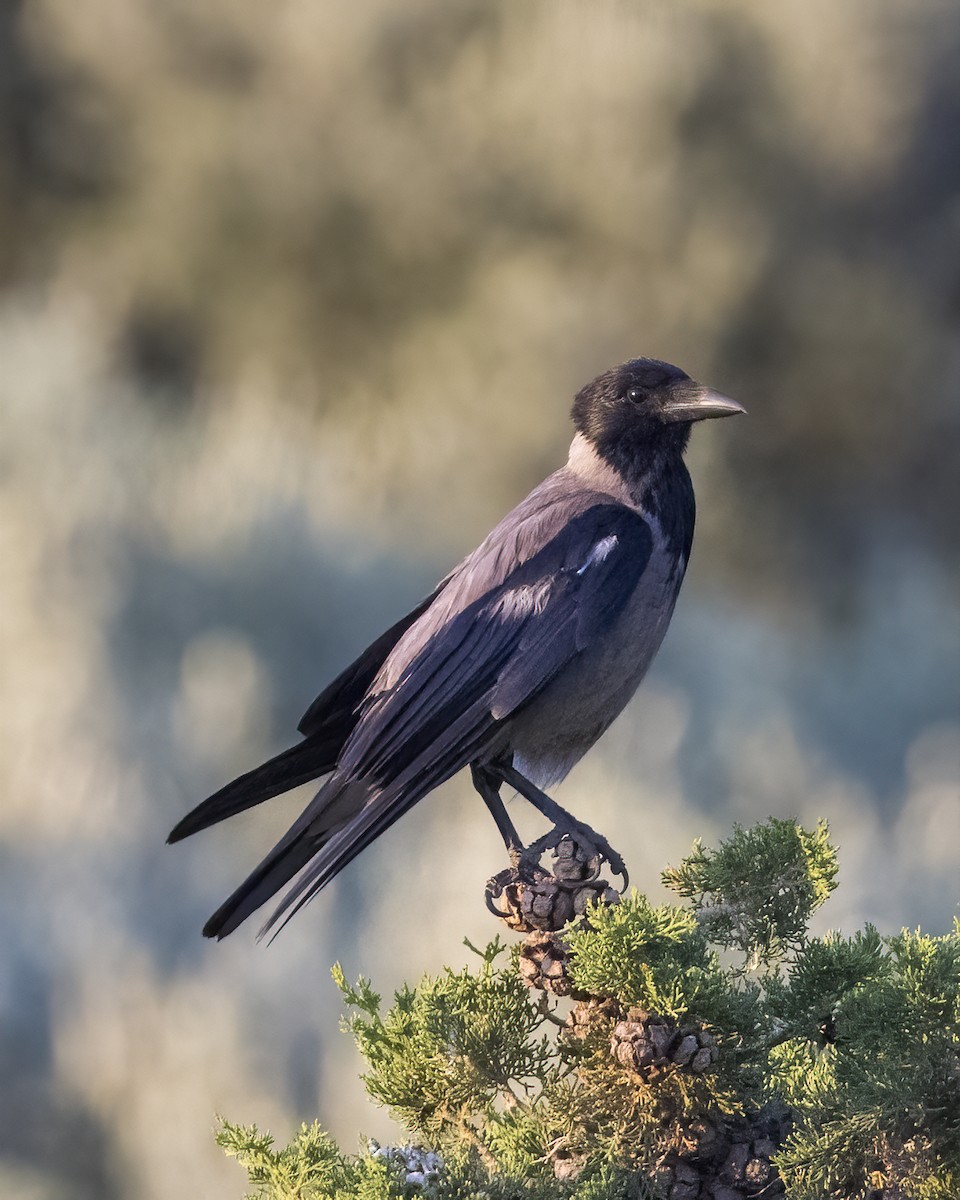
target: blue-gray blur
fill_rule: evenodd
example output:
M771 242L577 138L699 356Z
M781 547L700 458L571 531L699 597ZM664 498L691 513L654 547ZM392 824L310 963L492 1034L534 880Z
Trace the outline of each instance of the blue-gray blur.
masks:
M625 852L639 886L658 892L658 872L693 840L769 814L828 817L841 846L841 886L822 924L947 927L958 895L958 393L960 389L960 18L955 4L828 0L548 3L485 0L358 3L12 0L0 9L0 788L0 1194L46 1200L240 1196L243 1177L211 1144L215 1111L287 1133L316 1114L351 1146L360 1131L390 1135L365 1105L327 968L335 959L384 988L466 956L459 939L494 935L480 902L484 878L505 864L494 826L464 779L442 788L359 860L267 950L245 928L219 947L200 941L199 926L297 811L287 800L168 850L164 833L196 800L285 743L313 694L565 455L571 391L604 367L642 353L667 359L746 404L750 417L695 429L690 459L701 510L693 562L665 648L636 703L558 794Z

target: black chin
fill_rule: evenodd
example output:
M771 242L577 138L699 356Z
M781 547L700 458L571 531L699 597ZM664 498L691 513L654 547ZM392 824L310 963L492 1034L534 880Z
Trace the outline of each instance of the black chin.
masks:
M635 479L646 474L657 465L658 461L682 456L689 442L690 422L665 423L656 419L637 419L636 413L624 414L622 419L611 419L614 415L608 413L603 421L590 422L582 431L602 458L612 466L626 479Z

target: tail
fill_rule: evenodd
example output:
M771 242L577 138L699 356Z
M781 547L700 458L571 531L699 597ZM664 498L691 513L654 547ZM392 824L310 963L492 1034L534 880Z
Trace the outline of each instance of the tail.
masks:
M239 926L245 919L288 882L313 856L316 846L310 839L302 838L283 848L282 841L260 865L208 920L202 930L204 937L222 939Z
M284 886L325 846L347 827L364 807L370 794L369 787L361 782L345 782L335 776L327 781L307 808L269 854L208 920L202 930L204 937L223 939Z
M202 802L181 820L168 835L167 842L174 843L302 784L316 779L333 771L344 739L338 732L332 736L308 738L233 781Z

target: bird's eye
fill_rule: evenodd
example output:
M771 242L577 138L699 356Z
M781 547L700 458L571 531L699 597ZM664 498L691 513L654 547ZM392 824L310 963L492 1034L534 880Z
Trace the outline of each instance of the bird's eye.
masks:
M644 393L642 389L638 387L631 387L626 393L626 399L633 403L640 403L644 398Z

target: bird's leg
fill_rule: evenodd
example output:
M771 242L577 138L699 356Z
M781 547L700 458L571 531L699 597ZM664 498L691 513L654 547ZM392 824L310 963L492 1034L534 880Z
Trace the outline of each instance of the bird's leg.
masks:
M495 822L511 858L515 867L524 851L524 846L499 794L499 790L502 785L502 779L488 767L477 763L471 763L471 771L474 786L485 802Z
M625 889L628 883L628 874L622 858L610 845L604 837L566 811L542 790L537 787L508 762L501 761L491 765L492 772L522 795L549 820L553 822L554 829L527 848L521 855L521 862L538 861L544 850L556 847L565 836L569 836L583 843L607 861L614 872L623 878Z
M471 766L472 779L476 789L483 799L492 815L510 856L511 866L488 880L485 891L485 899L488 909L496 916L502 919L510 919L509 904L506 909L497 904L511 884L515 886L521 877L521 864L526 864L528 877L531 882L533 877L529 870L528 854L499 794L503 780L490 767L474 762Z

